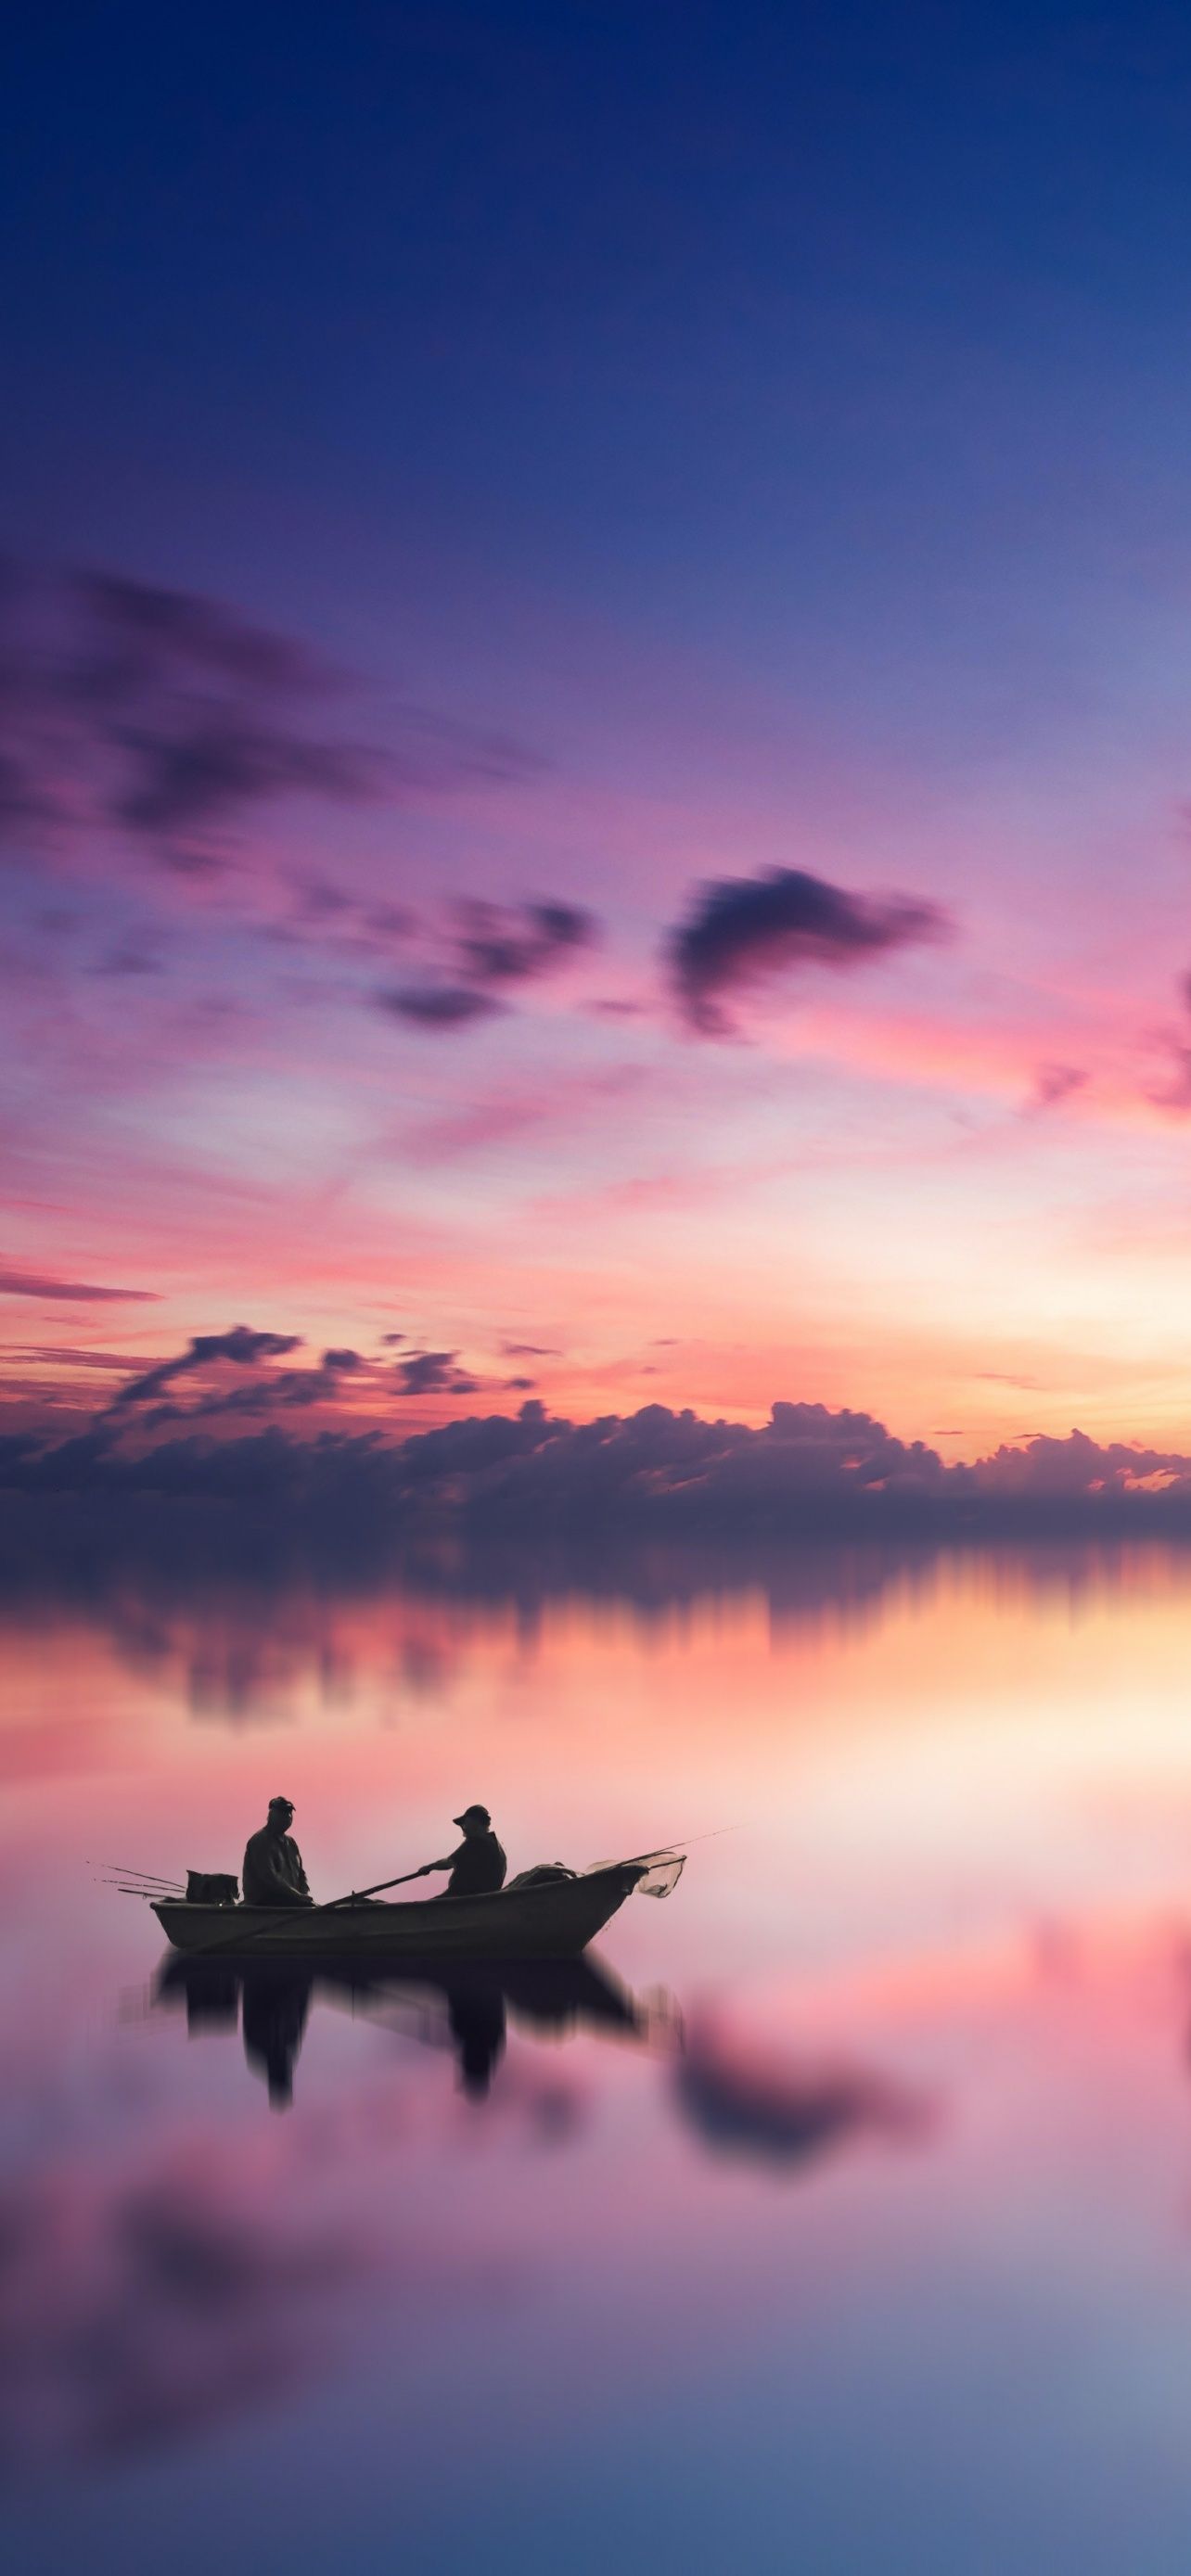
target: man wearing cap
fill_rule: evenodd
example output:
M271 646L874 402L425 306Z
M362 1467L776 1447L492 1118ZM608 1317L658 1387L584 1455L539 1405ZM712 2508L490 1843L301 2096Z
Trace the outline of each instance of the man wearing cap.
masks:
M250 1838L245 1849L242 1873L243 1898L246 1905L308 1907L313 1904L299 1850L288 1830L294 1815L293 1803L281 1796L270 1800L267 1823Z
M470 1896L499 1890L503 1886L507 1865L506 1856L492 1829L489 1812L483 1805L473 1804L452 1820L462 1829L464 1840L451 1855L422 1867L417 1874L427 1875L440 1870L449 1870L452 1874L441 1896Z

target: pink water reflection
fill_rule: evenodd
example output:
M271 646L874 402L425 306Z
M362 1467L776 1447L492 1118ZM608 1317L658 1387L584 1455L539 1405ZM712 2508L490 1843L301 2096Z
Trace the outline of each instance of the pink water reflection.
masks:
M834 2463L847 2426L864 2419L870 2504L911 2475L906 2567L946 2549L957 2495L938 2471L938 2410L952 2410L970 2504L1003 2470L1007 2425L1054 2468L1002 2506L1004 2546L1094 2551L1069 2485L1068 2450L1095 2441L1099 2484L1154 2474L1173 2514L1191 2500L1172 2450L1177 2382L1191 2360L1191 2101L1186 2056L1191 1930L1191 1755L1180 1700L1189 1579L1177 1560L1144 1555L1101 1583L1072 1568L961 1560L779 1615L764 1583L649 1607L570 1591L535 1605L456 1593L152 1592L11 1609L5 1626L5 1931L6 2173L0 2436L11 2468L68 2471L52 2507L62 2547L97 2494L118 2501L127 2563L147 2567L161 2533L140 2517L139 2460L181 2497L195 2462L221 2467L231 2520L261 2480L302 2499L296 2563L316 2563L319 2443L356 2445L348 2527L372 2549L394 2481L428 2567L460 2406L470 2426L464 2476L499 2487L530 2567L556 2547L556 2482L583 2490L594 2442L608 2465L604 2508L589 2499L591 2552L629 2496L648 2527L645 2427L656 2428L655 2472L697 2565L724 2563L710 2463L749 2480L754 2551L780 2528L795 2473L826 2564L860 2545ZM490 1803L516 1866L555 1855L579 1863L677 1831L705 1832L671 1901L628 1904L601 1944L624 2020L538 2016L508 1997L483 2085L462 2084L458 2012L443 1993L307 1993L292 2016L292 2109L272 2113L261 2018L154 2004L157 1931L143 1906L96 1884L87 1861L234 1868L242 1838L278 1787L290 1794L315 1889L328 1893L432 1854L463 1798Z

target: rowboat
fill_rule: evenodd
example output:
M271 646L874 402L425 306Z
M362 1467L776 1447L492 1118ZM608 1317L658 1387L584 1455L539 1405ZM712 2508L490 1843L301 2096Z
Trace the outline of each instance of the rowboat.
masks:
M208 1957L398 1959L476 1959L573 1958L583 1951L650 1871L649 1859L611 1863L579 1876L473 1896L384 1903L343 1903L321 1908L270 1908L205 1904L162 1898L151 1905L169 1942L181 1952Z

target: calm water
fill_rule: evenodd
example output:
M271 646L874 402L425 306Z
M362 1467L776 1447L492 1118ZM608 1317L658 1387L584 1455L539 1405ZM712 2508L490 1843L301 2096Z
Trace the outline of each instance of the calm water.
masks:
M13 2566L256 2576L262 2570L643 2569L1184 2572L1191 2552L1191 1983L1191 1562L1142 1554L912 1563L807 1558L770 1580L664 1568L626 1593L502 1577L348 1592L123 1576L75 1597L8 1600L4 1614L4 2059L0 2431ZM442 1851L463 1802L489 1802L515 1866L558 1857L579 1863L706 1831L669 1902L631 1901L608 1929L589 1977L457 1995L399 1985L164 1988L154 1918L96 1880L89 1862L231 1869L272 1793L290 1794L315 1893L332 1894Z

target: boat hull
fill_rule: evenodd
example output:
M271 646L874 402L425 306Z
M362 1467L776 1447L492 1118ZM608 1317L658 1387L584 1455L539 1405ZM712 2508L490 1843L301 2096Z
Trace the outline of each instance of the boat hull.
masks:
M155 1901L152 1908L173 1947L197 1956L377 1959L503 1959L576 1957L601 1930L647 1872L639 1863L620 1863L574 1879L474 1896L388 1904L374 1903L324 1909L221 1907L166 1900Z

